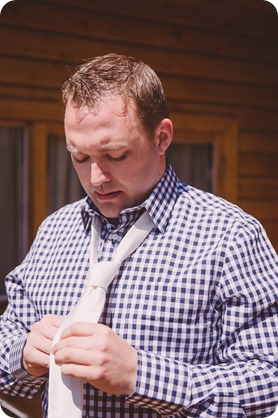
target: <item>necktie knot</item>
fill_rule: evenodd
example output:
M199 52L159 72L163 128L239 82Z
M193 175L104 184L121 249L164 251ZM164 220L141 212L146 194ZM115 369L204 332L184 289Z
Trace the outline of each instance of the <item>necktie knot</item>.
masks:
M96 263L91 266L89 273L88 281L87 283L88 287L100 287L106 290L107 290L108 287L110 283L119 270L121 263L116 261L104 261L102 262Z

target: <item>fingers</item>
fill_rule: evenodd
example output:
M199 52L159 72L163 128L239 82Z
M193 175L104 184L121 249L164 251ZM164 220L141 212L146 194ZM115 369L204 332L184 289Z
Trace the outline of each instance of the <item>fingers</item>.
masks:
M52 349L55 356L55 362L61 366L61 371L65 375L86 381L103 391L113 394L131 394L135 385L137 370L137 353L135 349L108 327L102 324L80 323L75 323L66 329L63 333L59 342Z
M31 335L34 336L39 336L51 341L52 341L58 329L62 323L64 319L64 317L59 315L46 315L39 321L33 324L31 328Z
M94 356L92 354L89 350L83 350L79 348L78 348L68 347L70 348L65 348L57 352L55 358L56 363L62 366L67 365L92 366L93 362L95 366L98 361L97 358Z
M104 325L86 322L76 322L71 325L67 328L65 329L61 336L60 341L66 339L71 336L89 336L94 334L95 333L104 333L102 334L110 333L111 329Z
M55 357L55 362L61 366L61 372L65 375L71 377L78 378L85 381L92 381L99 377L106 364L110 359L109 352L110 340L109 335L115 335L111 329L101 324L81 323L75 323L68 327L63 333L59 342L54 346L52 350Z
M78 378L84 382L88 382L95 386L95 387L99 386L99 390L100 388L102 391L105 387L101 385L103 384L98 385L97 381L102 381L104 380L104 376L102 368L97 366L92 367L88 367L88 365L83 365L71 363L67 364L65 364L61 365L61 371L63 375L74 378ZM107 390L107 392L115 392L112 390Z
M52 351L55 356L55 360L57 364L71 363L76 364L91 365L92 363L96 364L96 358L100 357L101 353L105 353L108 350L110 342L109 334L114 334L110 328L99 324L81 323L75 323L66 329L63 333L59 341L52 349ZM95 360L92 361L93 356Z
M51 345L48 339L38 334L34 334L30 333L28 337L23 351L24 361L30 365L34 366L35 365L39 365L43 367L48 367L49 361L50 347Z
M45 374L48 372L49 364L49 359L52 341L59 327L63 320L63 316L51 315L47 315L31 327L31 331L28 335L25 346L23 350L23 355L22 359L23 365L26 371L30 374L36 376L40 376Z

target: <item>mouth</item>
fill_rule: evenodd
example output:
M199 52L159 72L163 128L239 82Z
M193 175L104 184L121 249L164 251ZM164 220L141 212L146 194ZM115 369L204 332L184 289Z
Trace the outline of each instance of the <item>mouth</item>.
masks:
M116 198L120 195L121 192L119 191L115 191L117 192L103 193L95 192L97 197L99 201L107 201L112 200Z

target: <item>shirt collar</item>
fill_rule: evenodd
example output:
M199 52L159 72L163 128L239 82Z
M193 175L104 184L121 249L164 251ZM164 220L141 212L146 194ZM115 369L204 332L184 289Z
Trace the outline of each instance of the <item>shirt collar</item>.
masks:
M170 163L167 160L167 166L163 176L150 195L143 203L135 207L124 209L120 215L120 221L125 222L134 222L146 208L155 225L163 234L171 216L172 210L179 194L180 187L181 183L178 179ZM88 233L90 229L92 216L94 215L99 216L105 221L105 219L94 205L91 199L87 196L81 210L81 215L86 233Z
M164 233L167 226L172 213L173 208L179 194L179 186L180 182L175 174L171 165L168 161L166 170L161 180L154 189L151 194L142 205L147 209L154 223L161 232Z

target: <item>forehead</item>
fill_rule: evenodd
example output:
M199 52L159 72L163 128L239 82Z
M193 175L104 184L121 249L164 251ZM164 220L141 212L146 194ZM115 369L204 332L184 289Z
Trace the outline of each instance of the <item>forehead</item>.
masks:
M146 136L141 124L134 112L134 107L121 97L117 96L102 101L95 107L84 106L80 108L75 107L72 103L67 103L65 114L65 129L67 145L71 147L77 148L82 145L86 147L94 145L105 148L106 146L111 148L112 145L119 148L132 142L140 136Z

